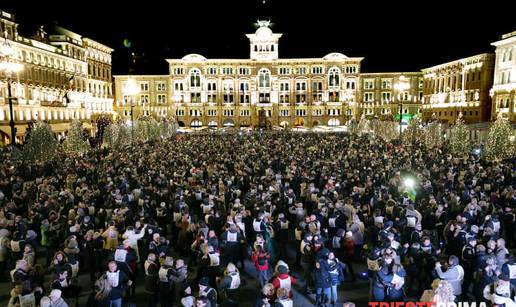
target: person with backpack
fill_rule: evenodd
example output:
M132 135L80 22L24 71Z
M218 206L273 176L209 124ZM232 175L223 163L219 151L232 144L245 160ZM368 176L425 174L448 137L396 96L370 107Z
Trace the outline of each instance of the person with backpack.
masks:
M269 278L269 264L270 254L264 250L263 246L258 245L256 250L252 253L251 259L255 266L257 273L257 278L259 282L261 289L268 282Z
M218 295L216 290L210 286L210 282L209 278L205 277L202 277L199 281L199 297L203 297L207 299L211 305L207 305L210 306L217 306L217 299Z
M174 299L174 285L172 277L175 272L173 265L174 261L172 257L167 256L163 264L160 268L158 272L159 284L159 295L160 305L163 307L169 307L173 306Z
M222 305L230 307L238 307L238 290L241 284L241 280L239 271L233 263L229 263L227 266L223 276L218 286L219 292L221 296Z

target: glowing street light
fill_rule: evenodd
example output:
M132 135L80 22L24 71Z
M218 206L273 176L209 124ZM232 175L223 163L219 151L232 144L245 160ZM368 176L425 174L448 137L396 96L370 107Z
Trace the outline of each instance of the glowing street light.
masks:
M140 88L136 83L136 82L133 78L129 78L126 83L122 90L123 94L131 97L130 105L131 125L130 123L131 129L131 141L135 140L134 139L134 123L133 108L134 106L133 101L135 100L135 96L140 92Z
M413 178L409 177L408 177L406 178L405 178L403 182L404 182L404 186L409 189L413 189L415 186L415 180Z

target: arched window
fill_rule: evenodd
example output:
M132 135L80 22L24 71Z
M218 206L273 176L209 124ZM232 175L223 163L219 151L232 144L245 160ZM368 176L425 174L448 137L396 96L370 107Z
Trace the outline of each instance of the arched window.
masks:
M200 87L200 71L197 69L194 69L190 70L190 87Z
M262 68L259 72L259 87L262 88L270 88L270 72L268 69Z
M329 69L329 86L332 87L338 87L340 83L340 69L336 68L337 67L333 67Z

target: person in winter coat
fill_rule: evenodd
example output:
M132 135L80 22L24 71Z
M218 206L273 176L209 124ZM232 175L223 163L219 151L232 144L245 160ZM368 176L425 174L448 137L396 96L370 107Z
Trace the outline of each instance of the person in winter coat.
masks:
M112 287L111 291L109 295L109 302L111 307L122 307L122 298L126 289L132 285L132 282L123 271L119 270L115 261L110 261L108 264L108 270L106 273L107 279Z
M240 255L240 245L244 242L244 238L240 231L239 232L237 226L234 222L229 225L229 229L222 233L220 237L221 239L221 245L222 253L225 263L230 263L228 262L237 263Z
M159 284L159 299L161 306L166 307L171 307L174 302L174 286L173 282L172 277L175 272L174 267L174 261L172 257L167 256L164 261L163 265L160 268L158 272Z
M339 261L335 256L333 252L330 252L327 259L323 263L330 275L331 295L330 300L331 304L338 304L339 301L338 296L337 287L346 279L344 274L345 270L345 264Z
M90 295L87 302L87 307L110 307L109 296L111 289L111 285L107 279L106 275L102 275L95 283L94 291Z
M54 307L68 307L68 304L65 302L61 296L61 290L55 289L53 289L50 294L51 306Z
M108 228L101 235L105 238L106 242L104 246L104 249L111 252L115 250L117 248L118 244L118 231L113 221L111 221Z
M272 283L275 289L284 288L290 291L290 296L292 296L292 291L291 291L293 284L294 286L297 282L296 278L293 277L289 275L289 271L288 269L285 265L279 265L277 269L278 271L278 275L274 278L273 277Z
M174 274L172 275L172 279L174 286L174 293L175 291L174 299L176 300L181 297L182 293L181 293L186 287L187 280L188 274L188 267L185 263L183 259L177 259L174 266L175 268Z
M493 306L516 307L516 303L513 298L516 296L516 288L513 286L511 284L508 276L502 276L501 278L494 282L486 286L484 290L484 298L493 304L491 305Z
M331 296L331 280L330 273L328 272L326 267L322 266L318 260L315 264L314 277L314 282L316 289L316 299L315 306L326 306L327 302Z
M458 256L450 255L448 262L448 268L444 273L440 262L436 262L436 271L440 279L447 280L452 286L454 290L454 295L458 297L462 294L462 284L464 277L464 272L463 268L459 264Z
M205 277L204 277L200 279L199 284L199 297L203 297L207 298L210 304L210 306L216 306L217 302L218 295L216 290L210 286L209 278Z
M159 266L156 262L156 256L154 253L150 253L147 258L147 260L144 265L145 271L145 289L147 293L148 297L148 307L153 307L157 305L159 289L158 285L159 277L158 279Z
M405 294L404 296L403 285L404 287L406 273L402 265L398 264L394 264L392 270L393 276L388 288L387 289L389 300L394 301L403 301Z
M255 264L255 266L257 273L257 278L260 284L260 287L262 287L266 284L269 279L269 262L270 254L266 252L265 251L262 246L258 246L257 249L253 253L251 257L251 261Z
M393 278L392 268L394 264L394 260L391 254L388 253L384 255L380 269L375 273L373 280L373 288L372 286L373 297L375 301L386 301L387 289Z
M240 275L239 271L233 263L228 263L224 275L219 283L218 288L218 293L220 294L222 302L223 302L222 306L238 306L238 290L240 286L241 282Z
M353 234L351 231L347 231L349 232L346 232L344 240L342 244L343 252L344 256L343 261L346 265L349 270L351 281L354 282L356 281L356 277L353 268L353 262L355 255L355 243L354 239Z

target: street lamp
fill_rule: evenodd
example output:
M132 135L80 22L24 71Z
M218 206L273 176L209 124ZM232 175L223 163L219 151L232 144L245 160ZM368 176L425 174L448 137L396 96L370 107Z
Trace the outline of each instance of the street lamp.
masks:
M16 131L14 119L14 115L12 101L13 97L11 91L11 78L13 73L17 73L23 70L23 64L19 63L14 60L15 50L13 46L4 37L4 41L0 47L0 71L4 72L6 76L7 87L8 91L8 99L10 114L10 123L9 123L11 131L11 144L14 145L16 144Z
M404 76L400 76L400 82L394 85L394 88L398 91L398 95L399 115L399 126L400 138L401 140L402 128L402 115L403 99L404 99L403 95L406 90L410 87L407 81L406 82Z
M136 82L133 78L129 78L126 83L123 89L124 96L125 95L130 96L130 105L131 125L131 141L135 140L134 139L134 121L133 108L134 106L133 101L135 100L135 96L140 92L140 88L136 83Z

